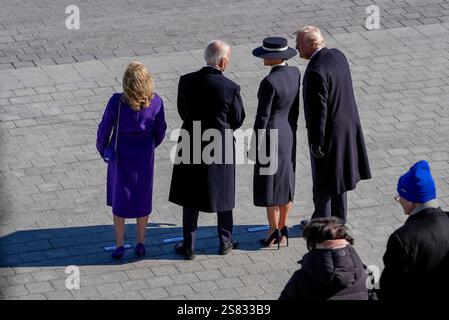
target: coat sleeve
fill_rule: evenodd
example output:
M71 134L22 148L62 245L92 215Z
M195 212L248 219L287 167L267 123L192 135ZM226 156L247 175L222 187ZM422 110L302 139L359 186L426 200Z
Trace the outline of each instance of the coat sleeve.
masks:
M305 95L305 99L307 100L308 108L309 109L307 123L309 139L309 144L314 145L323 146L325 139L325 132L328 107L328 84L319 73L313 71L308 75L307 82L308 89Z
M99 154L103 157L105 149L109 143L112 130L114 126L115 121L115 117L112 112L113 106L117 103L117 99L113 95L107 104L101 121L98 126L97 133L96 147Z
M271 109L273 101L275 94L275 89L267 79L263 79L261 83L258 92L258 105L257 109L255 122L253 127L254 131L251 139L251 143L248 154L249 158L254 161L257 159L257 152L261 147L263 143L264 135L259 135L259 130L266 130L269 119L271 113Z
M186 102L184 92L184 83L182 75L179 80L178 87L177 103L177 107L178 113L183 121L185 121L187 109L186 108Z
M282 291L280 296L278 300L300 300L300 294L299 285L300 285L298 280L301 272L303 272L301 270L297 270L292 276Z
M259 88L258 95L258 104L255 123L254 128L255 130L260 129L266 129L270 114L271 114L271 109L275 93L275 89L272 85L268 80L264 79L261 83Z
M229 105L230 115L230 124L232 129L235 130L241 127L245 118L245 113L242 100L240 93L240 88L238 85L237 87L234 94L233 100L230 106Z
M161 106L158 112L155 117L155 124L153 133L154 135L155 143L155 147L159 146L163 140L164 139L167 126L165 119L164 105L162 99L161 100Z
M407 253L400 239L396 234L392 234L389 239L387 244L387 248L383 258L385 267L380 278L380 283L379 299L396 299L401 296L402 296L401 291L406 287L409 268L407 262Z
M300 105L299 100L300 102L300 91L298 86L298 91L289 112L289 122L294 132L295 131L297 130L297 125L299 117L299 113L300 113L299 109Z

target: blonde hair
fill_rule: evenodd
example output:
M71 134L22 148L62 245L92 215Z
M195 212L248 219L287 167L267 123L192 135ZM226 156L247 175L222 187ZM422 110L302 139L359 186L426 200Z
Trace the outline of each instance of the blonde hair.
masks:
M325 47L326 45L324 38L321 33L320 29L314 26L306 26L293 33L297 35L300 33L309 44L312 43L316 44L316 46L321 47Z
M152 99L154 97L153 86L153 79L151 75L147 69L142 63L137 61L132 61L128 66L124 74L122 83L123 87L124 99L134 111L139 111L143 108L149 107Z

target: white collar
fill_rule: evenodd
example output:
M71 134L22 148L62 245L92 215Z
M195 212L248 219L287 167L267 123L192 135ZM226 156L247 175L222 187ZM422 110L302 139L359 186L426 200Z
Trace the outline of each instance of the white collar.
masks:
M318 52L324 48L325 47L320 47L322 48L317 49L312 55L309 60L313 60L312 59Z
M206 67L214 68L215 69L222 72L222 71L219 67L211 65L206 65Z
M271 68L272 68L280 66L286 66L287 65L285 61L282 62L282 63L271 66Z

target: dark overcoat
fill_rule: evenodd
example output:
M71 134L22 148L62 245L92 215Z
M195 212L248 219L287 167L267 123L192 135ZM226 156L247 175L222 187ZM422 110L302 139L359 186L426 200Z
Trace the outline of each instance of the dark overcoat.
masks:
M259 147L262 139L266 139L266 148L260 149L262 153L262 162L258 152L254 168L253 189L254 205L266 207L286 204L294 199L295 189L296 136L297 123L299 114L300 72L298 68L285 65L273 67L269 75L262 80L258 93L258 105L254 128ZM272 138L276 136L270 136L271 129L277 133L277 148L270 151L270 146L274 146ZM262 134L261 128L266 131ZM263 170L268 170L264 174Z
M409 217L404 225L394 232L389 238L386 251L383 258L385 267L380 278L380 287L379 298L391 300L404 299L410 300L427 299L448 299L448 294L449 280L449 214L440 209L428 208Z
M315 249L310 251L303 257L302 268L295 272L281 293L280 300L368 300L369 296L366 282L368 277L363 264L357 253L353 247L349 245L340 249Z
M348 61L342 52L337 49L323 48L313 56L308 65L304 75L303 88L303 94L305 118L308 135L309 146L314 145L321 146L325 156L321 159L316 159L311 156L314 193L318 195L334 195L354 189L360 180L370 179L371 175L365 143L357 107L354 96L352 81Z
M233 131L241 126L245 118L245 114L240 93L240 87L235 83L224 76L221 71L211 67L204 67L198 71L182 76L179 82L177 104L179 114L183 122L181 127L189 137L179 137L177 156L190 160L174 164L169 197L169 201L184 207L192 208L205 212L218 212L232 210L235 205L235 153ZM207 129L216 129L215 132L220 132L220 139L213 135L203 135ZM214 157L208 160L201 155L209 155ZM217 142L220 148L215 148Z

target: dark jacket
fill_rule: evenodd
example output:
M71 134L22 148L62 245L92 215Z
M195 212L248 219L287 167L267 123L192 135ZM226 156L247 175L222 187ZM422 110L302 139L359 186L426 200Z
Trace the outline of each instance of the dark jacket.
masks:
M303 257L302 268L294 273L282 292L279 300L368 300L368 290L366 285L367 277L363 264L361 260L353 247L349 245L344 248L338 249L315 249L310 251Z
M273 143L270 138L271 129L277 131L277 148L276 152L277 162L273 161L269 164L261 163L258 157L254 168L253 191L254 205L266 207L286 204L294 199L295 189L296 140L296 132L299 113L300 71L295 67L286 66L272 67L270 74L262 80L258 94L258 107L254 127L255 133L262 129L266 130L263 136L256 135L258 140L267 139L266 150L262 151L263 156L272 157L269 146ZM261 174L261 169L267 170L269 166L277 167L273 174Z
M440 209L426 209L409 217L404 225L393 233L389 238L386 251L383 258L385 267L380 278L380 286L379 299L420 299L449 298L449 213L444 212Z
M221 71L210 67L205 67L200 70L180 77L177 104L179 114L183 122L182 127L189 136L187 142L183 141L183 146L190 147L190 150L179 150L182 134L178 142L178 155L186 155L191 164L180 163L174 165L169 197L169 201L182 206L199 210L205 212L217 212L231 210L235 207L235 158L234 141L232 132L241 126L245 117L239 86L224 76ZM208 137L209 141L202 141L202 135L208 129L217 129L221 135L221 157L218 149L204 149L214 141L216 137ZM203 161L203 151L219 160L211 164ZM198 134L194 133L194 121L201 123L201 129ZM196 150L194 144L200 146L201 150ZM227 129L228 134L224 134Z
M354 189L360 180L370 179L371 175L365 143L354 95L351 76L348 61L342 52L337 49L323 48L313 56L308 65L304 75L303 88L303 94L305 118L308 134L309 145L322 146L325 157L321 159L312 158L312 171L314 193L318 195L334 195Z

